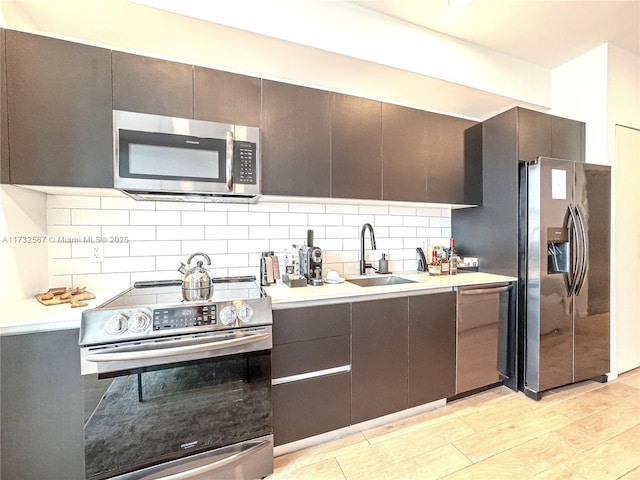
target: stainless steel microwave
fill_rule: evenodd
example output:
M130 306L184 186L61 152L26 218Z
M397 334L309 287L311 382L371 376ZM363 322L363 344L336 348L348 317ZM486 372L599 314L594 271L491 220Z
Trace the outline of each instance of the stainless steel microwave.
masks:
M114 187L137 200L147 200L256 203L261 193L259 128L114 110L113 115L114 160Z

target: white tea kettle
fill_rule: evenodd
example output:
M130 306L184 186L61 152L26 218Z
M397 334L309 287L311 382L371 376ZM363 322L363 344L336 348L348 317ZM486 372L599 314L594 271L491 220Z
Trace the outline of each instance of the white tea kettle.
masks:
M211 276L204 264L203 260L198 260L195 266L191 266L191 260L196 256L201 256L205 258L209 267L212 264L209 256L200 252L192 254L189 258L186 265L182 262L178 271L183 274L182 289L183 299L186 301L197 301L208 300L211 296L213 292L213 284Z

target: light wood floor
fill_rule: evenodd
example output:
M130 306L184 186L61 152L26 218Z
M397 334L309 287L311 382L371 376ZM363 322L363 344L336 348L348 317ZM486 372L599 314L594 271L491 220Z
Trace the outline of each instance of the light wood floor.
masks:
M503 386L452 402L441 408L391 424L357 433L344 438L280 456L275 459L275 472L268 480L299 479L307 480L478 479L536 479L611 479L640 480L640 369L635 369L608 383L585 382L546 393L538 403Z

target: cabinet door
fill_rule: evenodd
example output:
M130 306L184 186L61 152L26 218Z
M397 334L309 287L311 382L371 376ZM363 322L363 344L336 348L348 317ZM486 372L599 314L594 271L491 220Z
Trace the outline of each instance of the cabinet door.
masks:
M264 194L321 197L330 197L330 92L265 80L263 80L263 107L262 142L263 182Z
M474 125L474 121L438 114L426 113L427 125L426 129L427 135L427 201L437 203L450 203L465 204L465 168L464 133L466 129Z
M261 78L253 77L194 66L194 115L196 119L210 121L257 127L261 127Z
M551 117L552 133L551 143L552 147L552 157L557 158L566 159L581 162L585 162L585 124L582 122L553 116Z
M427 138L426 134L427 124L427 112L411 108L383 103L382 108L383 177L383 199L386 200L427 202Z
M530 161L539 156L552 156L551 141L551 116L543 113L520 108L518 108L518 125L517 129L518 141L518 160L523 161Z
M6 81L5 66L5 31L0 29L0 183L10 183L9 170L8 142L7 119Z
M0 337L0 402L1 444L0 467L3 479L84 479L83 397L78 340L78 329L59 331Z
M193 66L154 58L113 51L113 109L186 118L193 118Z
M111 52L105 49L14 31L6 30L6 46L7 105L9 122L10 182L16 184L92 187L113 187L112 163Z
M382 200L382 157L381 106L380 102L357 97L333 93L332 97L331 114L331 163L332 197Z
M342 373L303 380L274 386L272 390L273 400L273 424L275 445L280 445L348 426L350 422L350 377L348 373Z
M408 342L408 298L394 298L382 300L352 303L352 420L353 424L402 410L407 408L407 384L408 364L407 360Z
M315 307L275 310L273 327L274 343L272 354L272 371L274 379L273 396L273 415L275 444L280 445L347 426L350 422L351 377L348 370L329 374L322 371L348 366L350 362L350 304L340 304ZM290 378L299 375L303 377Z
M455 392L456 360L456 293L452 292L409 297L409 341L408 406L413 407L433 401L453 396Z

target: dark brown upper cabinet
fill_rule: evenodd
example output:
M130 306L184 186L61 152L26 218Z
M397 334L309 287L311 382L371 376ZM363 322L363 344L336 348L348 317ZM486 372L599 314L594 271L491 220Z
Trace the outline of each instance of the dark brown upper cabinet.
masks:
M113 109L185 118L193 118L194 111L193 78L193 66L149 57L113 51Z
M539 156L553 157L582 162L585 160L585 123L522 108L516 108L517 124L518 159L522 161L530 161Z
M96 187L112 187L112 127L111 50L15 31L7 30L5 34L8 138L9 148L10 182L14 184Z
M382 135L381 116L382 106L381 102L348 95L333 93L331 107L331 173L332 197L382 200Z
M427 147L426 153L427 171L427 202L444 203L465 204L465 168L464 131L477 122L445 115L432 113L426 113L426 125Z
M195 119L256 127L261 127L261 106L262 80L258 78L194 66L194 113Z
M9 168L8 134L7 117L6 81L5 56L5 31L0 29L0 183L10 183Z
M407 107L383 103L382 108L383 193L382 198L388 200L423 202L427 201L427 137L428 113L423 111Z
M331 174L330 119L331 95L326 91L266 80L263 80L263 102L261 139L262 143L263 182L263 193L273 195L282 195L320 197L331 197Z

